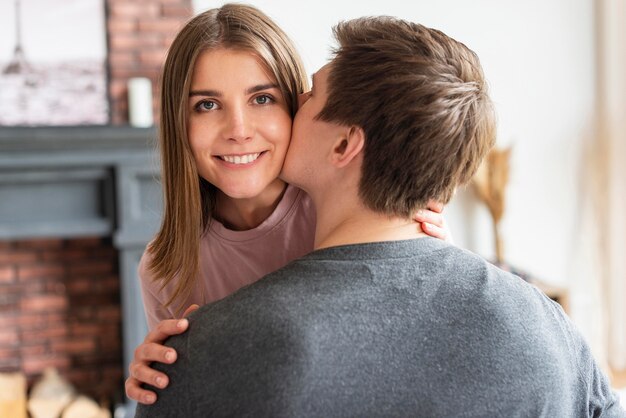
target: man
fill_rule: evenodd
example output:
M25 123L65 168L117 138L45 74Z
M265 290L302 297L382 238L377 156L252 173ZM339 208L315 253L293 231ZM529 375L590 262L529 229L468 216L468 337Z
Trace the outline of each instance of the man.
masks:
M416 232L410 215L433 199L447 203L457 186L469 180L496 137L494 115L479 62L473 51L436 30L390 18L369 18L340 23L334 30L340 45L333 60L314 75L312 92L303 95L293 129L293 137L283 171L285 180L307 191L317 207L316 251L225 299L201 308L190 319L189 331L168 341L180 355L175 365L161 366L172 382L152 406L139 405L138 416L576 416L625 416L582 338L557 305L522 280L491 265L479 257Z

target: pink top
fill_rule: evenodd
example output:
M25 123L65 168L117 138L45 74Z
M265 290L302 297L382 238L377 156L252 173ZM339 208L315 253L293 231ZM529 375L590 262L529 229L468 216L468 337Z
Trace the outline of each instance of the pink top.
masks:
M160 291L161 281L155 282L147 267L150 256L146 251L142 257L138 269L144 305L149 329L152 330L161 320L178 317L177 308L181 306L187 307L194 303L201 305L224 298L237 290L258 280L267 274L284 266L289 262L308 253L313 250L315 227L315 211L312 201L306 193L296 187L288 186L283 197L274 211L262 224L252 230L240 231L229 230L216 220L212 220L209 230L200 240L200 276L186 303L182 305L175 303L165 309L164 304L173 293L175 283L170 283Z

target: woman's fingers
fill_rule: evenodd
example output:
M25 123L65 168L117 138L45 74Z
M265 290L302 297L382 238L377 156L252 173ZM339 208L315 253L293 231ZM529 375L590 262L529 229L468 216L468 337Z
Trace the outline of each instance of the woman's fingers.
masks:
M151 368L147 365L142 363L132 363L129 369L130 376L137 381L138 385L145 383L152 385L161 389L165 388L169 383L168 377L163 373L157 371Z
M125 389L127 397L136 401L143 404L149 405L155 402L157 397L155 393L141 388L141 382L131 376L126 380L125 385Z
M154 330L149 333L148 334L143 342L154 342L161 343L170 336L179 334L187 330L188 324L188 319L172 319L170 320L164 320L159 323Z
M164 374L153 369L147 365L151 362L172 363L177 359L176 351L172 349L156 343L148 343L144 342L135 349L134 358L129 367L129 377L125 383L126 392L128 397L145 404L150 404L157 400L154 392L143 389L141 385L146 383L159 388L164 388L168 385L169 381L168 377Z
M175 362L177 358L177 354L175 350L169 347L164 346L163 343L168 337L182 333L187 329L189 324L187 319L162 320L154 330L149 333L144 340L135 350L133 359L129 367L130 376L125 383L125 388L127 396L132 399L144 404L153 404L156 400L156 393L142 388L141 385L146 383L158 388L165 388L169 383L168 377L163 373L153 369L148 365L152 362L157 362L169 364ZM187 309L187 314L198 308L193 305Z
M176 351L172 348L167 347L158 343L144 342L135 349L134 358L132 363L144 363L157 362L169 364L173 363L177 357Z
M192 304L186 309L182 317L185 318L190 314L196 310L199 309L199 305L195 304Z
M433 211L428 209L422 209L417 211L413 219L418 222L431 224L440 228L444 228L444 218L442 214Z
M421 222L421 226L424 232L428 235L432 237L440 239L445 241L448 237L446 229L437 226L433 224L429 223Z

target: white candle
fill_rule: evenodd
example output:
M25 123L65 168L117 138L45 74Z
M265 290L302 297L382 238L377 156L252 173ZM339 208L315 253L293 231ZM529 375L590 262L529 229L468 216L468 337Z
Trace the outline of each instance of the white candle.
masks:
M143 77L136 77L128 80L128 95L129 121L130 125L136 127L150 127L154 124L153 113L152 86L150 79Z

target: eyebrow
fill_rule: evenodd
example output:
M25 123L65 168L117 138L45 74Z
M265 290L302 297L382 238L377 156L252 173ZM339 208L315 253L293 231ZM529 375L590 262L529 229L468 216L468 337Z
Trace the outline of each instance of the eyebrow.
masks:
M260 91L272 89L277 89L280 87L275 83L268 83L264 84L256 85L245 90L245 94L252 94ZM189 92L189 97L198 96L207 96L222 97L222 92L215 90L195 90Z

